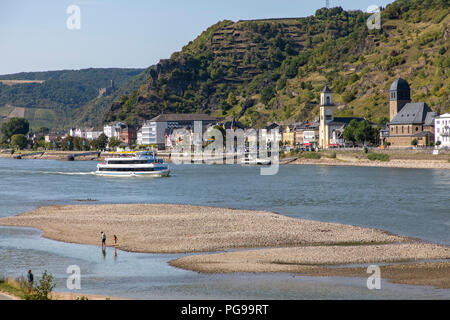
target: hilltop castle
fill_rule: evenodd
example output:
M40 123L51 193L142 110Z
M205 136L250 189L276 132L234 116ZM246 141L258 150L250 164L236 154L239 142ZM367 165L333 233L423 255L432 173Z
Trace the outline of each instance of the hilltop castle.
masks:
M110 85L109 87L101 88L99 89L99 93L98 98L105 96L109 96L115 89L114 82L114 80L110 80Z

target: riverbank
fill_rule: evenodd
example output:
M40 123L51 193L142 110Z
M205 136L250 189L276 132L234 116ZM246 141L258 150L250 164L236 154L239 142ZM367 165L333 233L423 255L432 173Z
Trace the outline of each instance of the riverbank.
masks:
M9 278L7 279L0 279L0 300L26 300L26 295L29 294L27 284L25 284L21 281L16 279ZM48 297L52 300L128 300L128 299L116 297L111 297L102 295L67 292L51 292Z
M137 204L126 205L115 204L113 205L75 205L44 207L17 216L0 219L0 225L13 226L34 227L44 231L44 237L61 241L84 244L100 245L100 232L105 231L107 235L107 245L112 245L112 238L115 233L119 239L117 248L126 251L156 253L184 253L219 252L221 253L191 255L171 261L172 266L195 271L211 273L246 272L282 272L333 276L341 273L347 276L361 276L360 268L346 268L342 270L334 266L374 263L399 263L408 267L410 278L401 280L409 284L420 282L428 285L441 284L446 288L450 288L450 274L442 271L449 270L450 262L445 260L438 265L423 262L438 259L450 259L450 247L426 243L407 237L393 235L381 230L339 224L297 219L270 212L183 205ZM401 266L392 266L391 274L393 278L401 276ZM414 269L420 276L421 282L414 275ZM416 266L411 269L411 261ZM417 263L423 264L420 270Z
M396 168L423 169L431 169L450 170L450 162L447 160L425 160L403 159L395 159L388 161L372 161L367 159L340 155L335 158L322 157L319 159L306 159L300 158L288 164L291 165L318 165L341 166L375 167Z
M79 154L88 153L86 152L82 152L60 151L49 151L35 152L31 150L27 151L16 152L13 154L4 152L0 153L0 158L6 158L13 159L20 155L24 159L33 159L50 160L54 160L67 161L69 157ZM104 156L100 155L100 156L95 155L91 155L79 156L76 157L76 160L87 161L100 161L104 159Z
M324 151L320 152L320 159L309 159L301 157L290 157L280 160L280 165L318 165L341 166L375 167L398 168L421 169L431 169L450 170L450 154L446 153L437 155L433 155L430 153L416 153L409 151L398 151L384 152L389 155L390 161L372 161L367 159L367 155L362 152L345 152L337 151L335 157L331 157L332 151ZM39 154L35 154L28 156L24 156L23 159L60 160L65 162L68 158L81 153L72 151L46 151ZM81 161L103 161L107 154L102 152L99 156L95 155L77 156L74 160ZM14 154L4 153L0 153L0 158L13 158L21 154L28 154L33 152L23 152ZM160 153L159 155L166 163L171 163L170 153Z

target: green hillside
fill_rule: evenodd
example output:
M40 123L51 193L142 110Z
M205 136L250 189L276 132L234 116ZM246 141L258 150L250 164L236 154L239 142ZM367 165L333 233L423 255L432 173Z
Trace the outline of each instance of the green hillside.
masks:
M97 98L90 101L80 110L74 116L74 125L83 126L87 125L90 126L94 126L102 124L105 120L105 115L117 99L118 102L122 96L131 95L133 92L138 90L147 81L150 76L150 72L156 67L152 66L144 70L136 76L130 79L123 85L112 93L111 95ZM136 122L133 114L129 114L127 117L127 121L131 123Z
M205 112L223 118L235 116L246 125L258 126L274 120L304 120L314 118L318 113L319 94L326 81L333 88L339 115L362 116L374 122L384 122L388 114L388 90L391 83L396 77L403 77L411 84L413 101L425 101L433 109L440 112L450 111L449 49L450 37L449 5L447 0L399 0L382 10L382 30L368 30L366 22L369 15L359 11L345 11L340 8L319 9L314 16L294 19L274 19L251 21L222 21L206 30L196 39L149 71L145 82L135 84L136 91L117 97L104 116L104 121L123 120L132 123L155 116L163 112Z
M113 80L115 88L120 88L143 71L140 69L121 69L117 68L103 69L92 69L21 73L8 75L0 75L0 116L4 118L13 116L15 111L25 109L25 117L30 121L33 128L44 126L52 128L62 128L72 125L74 118L78 115L80 108L92 100L98 97L100 88L110 87L110 81ZM35 80L42 80L38 82L24 83L24 80L28 81Z

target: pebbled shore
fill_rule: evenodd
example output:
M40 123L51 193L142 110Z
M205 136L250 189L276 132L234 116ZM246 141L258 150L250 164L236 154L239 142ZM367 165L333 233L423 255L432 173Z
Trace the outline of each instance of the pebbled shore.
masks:
M421 169L439 169L450 170L450 162L443 160L423 160L401 159L394 159L385 162L381 161L371 161L367 159L358 159L351 157L339 156L338 158L334 159L324 157L316 160L312 159L304 159L300 158L288 164L291 165L318 165L341 166L375 167L396 168Z
M176 253L205 252L241 248L285 247L302 245L390 243L412 241L408 238L390 234L385 231L333 223L318 222L293 218L270 212L260 211L238 210L214 207L158 204L108 204L106 205L74 205L43 207L17 216L0 219L0 225L9 226L23 226L39 228L44 231L44 237L61 241L85 244L100 244L100 232L104 230L108 237L107 244L111 245L113 234L117 235L119 239L118 248L125 251L156 253Z
M430 285L450 289L450 247L421 242L412 238L394 235L381 230L333 223L319 222L288 217L272 212L230 209L214 207L160 204L106 204L102 205L72 205L44 207L17 216L0 219L0 225L38 228L44 231L44 237L61 241L100 246L100 232L105 231L107 235L107 245L112 245L112 238L115 233L119 240L117 248L126 251L153 253L208 253L187 256L171 261L172 266L199 272L212 273L247 272L284 272L326 276L340 275L349 276L361 276L365 268L351 267L339 268L339 266L356 264L401 263L394 266L385 266L391 279L400 283ZM438 264L429 260L444 259Z

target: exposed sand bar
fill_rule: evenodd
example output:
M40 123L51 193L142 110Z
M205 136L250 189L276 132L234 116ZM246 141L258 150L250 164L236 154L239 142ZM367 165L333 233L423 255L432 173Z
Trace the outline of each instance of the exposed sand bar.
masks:
M433 244L417 242L411 243L376 245L342 246L317 246L267 249L199 255L185 257L171 261L171 265L182 268L206 273L257 272L306 272L315 270L314 266L328 266L333 265L399 262L450 258L450 248Z
M44 207L13 217L0 219L0 225L34 227L43 230L45 238L74 243L100 245L100 232L105 231L108 236L107 244L112 246L112 237L115 233L119 238L118 248L126 251L156 253L186 253L240 249L228 252L187 256L169 262L174 266L194 271L212 273L249 272L285 272L316 276L348 276L367 277L366 268L336 268L335 265L377 263L409 262L406 264L382 266L382 276L395 282L405 284L432 285L439 288L450 288L450 262L446 260L439 262L422 262L437 259L450 259L450 247L426 243L411 238L393 235L381 230L333 223L327 223L293 218L270 212L183 205L145 204L112 204L108 205L75 205Z
M414 240L390 234L385 231L340 224L311 221L293 218L270 212L231 209L199 206L155 204L109 204L107 205L74 205L43 207L17 216L0 219L0 225L34 227L43 230L45 237L56 240L75 243L100 245L100 231L107 233L107 244L111 246L114 233L119 237L118 248L125 251L156 253L181 253L215 251L237 248L250 248L285 247L307 245L358 244L410 242Z

